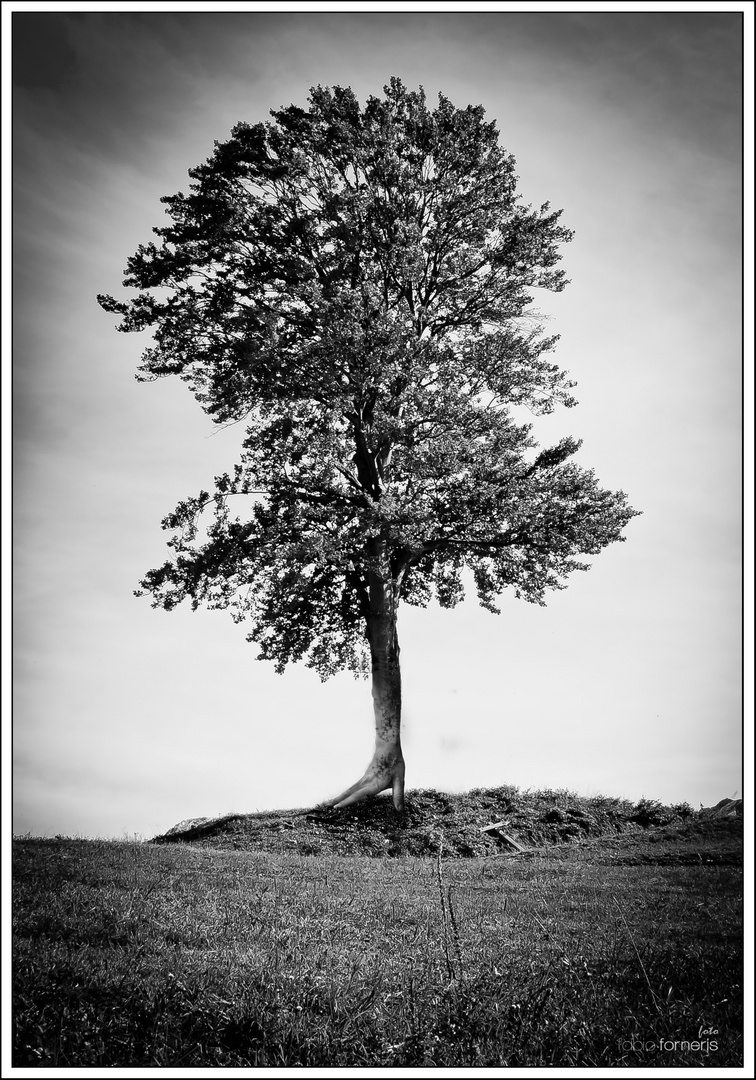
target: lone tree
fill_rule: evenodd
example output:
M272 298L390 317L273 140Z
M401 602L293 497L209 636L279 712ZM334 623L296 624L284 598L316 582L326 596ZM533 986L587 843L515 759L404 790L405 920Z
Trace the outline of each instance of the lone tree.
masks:
M572 236L546 202L536 211L517 195L514 158L499 146L497 130L478 105L457 110L442 94L435 109L393 77L382 98L370 97L362 111L351 89L316 87L306 110L292 105L271 114L275 123L239 124L205 163L190 171L191 192L163 198L172 223L154 230L161 241L141 246L128 263L124 284L140 292L126 303L100 295L101 307L123 316L120 331L152 329L154 344L143 353L139 379L179 375L216 424L245 423L240 463L164 519L173 556L140 583L156 606L169 610L186 599L251 621L249 638L278 670L302 659L324 679L341 669L371 676L377 739L373 759L361 778L331 803L342 807L391 787L396 808L402 810L405 767L400 744L401 692L397 616L400 601L424 607L434 593L442 607L453 607L463 596L463 570L471 571L481 605L495 612L494 598L509 585L517 596L538 604L573 571L589 569L574 556L600 553L635 515L622 492L601 490L592 472L568 461L581 444L569 437L539 454L528 423L517 422L513 408L539 415L574 403L568 376L547 358L556 344L528 311L535 287L560 292L566 284L557 249Z

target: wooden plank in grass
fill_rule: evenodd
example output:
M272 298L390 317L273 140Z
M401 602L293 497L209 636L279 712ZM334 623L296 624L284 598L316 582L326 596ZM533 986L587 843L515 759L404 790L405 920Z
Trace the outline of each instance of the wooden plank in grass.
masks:
M522 846L517 840L504 830L504 827L507 823L503 821L491 824L482 828L480 831L488 834L497 839L502 840L519 852L525 852L527 849Z

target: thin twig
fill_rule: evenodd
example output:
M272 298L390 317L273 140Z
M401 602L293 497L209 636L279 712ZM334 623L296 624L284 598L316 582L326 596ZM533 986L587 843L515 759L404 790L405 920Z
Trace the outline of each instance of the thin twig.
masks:
M663 1015L656 995L652 987L642 960L631 931L626 919L617 899L613 895L612 899L618 910L621 918L626 929L641 970L649 990L653 1003L659 1015Z
M449 933L446 900L444 894L444 886L441 857L442 859L442 841L439 839L437 859L437 877L441 907L443 926L444 950L448 974L451 983L455 981L455 974L449 951Z

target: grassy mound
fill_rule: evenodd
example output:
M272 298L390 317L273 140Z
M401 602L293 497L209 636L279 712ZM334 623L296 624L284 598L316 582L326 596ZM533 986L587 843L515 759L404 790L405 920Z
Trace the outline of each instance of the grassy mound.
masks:
M503 822L503 829L527 849L541 849L556 845L605 840L610 851L611 841L656 838L662 845L653 854L661 856L664 845L695 847L696 837L706 838L708 848L718 837L728 852L739 845L742 805L724 801L715 808L694 812L688 804L665 806L654 800L643 799L637 802L600 796L584 798L567 791L523 791L509 786L477 790L455 795L426 789L407 793L405 813L397 814L388 795L339 810L325 807L244 815L231 814L215 819L196 819L182 823L153 841L157 843L187 842L219 848L314 855L430 856L442 849L445 857L470 857L510 853L513 849L495 837L481 831L487 825Z

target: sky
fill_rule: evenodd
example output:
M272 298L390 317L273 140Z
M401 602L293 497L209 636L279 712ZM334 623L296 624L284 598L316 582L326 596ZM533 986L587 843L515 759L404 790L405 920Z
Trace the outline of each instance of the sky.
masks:
M516 161L521 193L533 205L549 200L576 235L562 263L572 283L562 294L537 298L550 330L562 335L555 359L576 379L579 406L537 421L535 432L544 444L570 433L584 441L577 460L642 512L612 546L541 608L503 594L498 617L482 610L473 595L453 611L405 609L400 612L407 786L455 791L503 785L707 805L742 794L742 219L742 16L737 12L522 12L503 4L502 10L336 11L12 12L13 352L13 833L147 839L190 817L314 805L354 783L370 759L374 737L369 685L344 674L322 684L312 671L295 667L278 676L224 612L156 611L132 594L145 572L166 559L162 517L234 464L243 432L215 429L181 382L137 383L133 375L147 336L118 334L95 294L119 294L126 260L164 219L159 197L188 189L188 174L239 121L258 122L283 105L305 103L311 85L350 85L362 102L396 75L434 100L441 91L460 107L482 103Z

